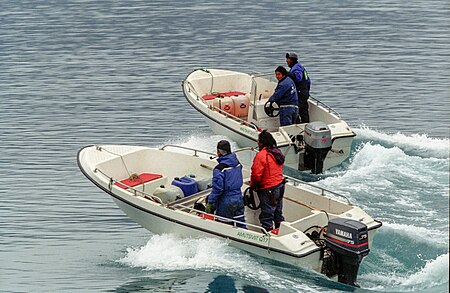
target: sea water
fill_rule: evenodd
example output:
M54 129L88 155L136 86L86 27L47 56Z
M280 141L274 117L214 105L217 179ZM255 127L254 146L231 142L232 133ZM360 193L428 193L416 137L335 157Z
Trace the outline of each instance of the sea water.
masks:
M250 255L216 239L205 238L187 239L172 235L154 235L131 221L110 199L83 176L77 167L76 154L81 147L91 144L127 144L158 147L168 143L214 151L217 141L228 138L212 133L199 113L192 108L183 97L181 82L191 70L202 67L220 68L248 72L270 72L283 63L285 51L296 50L313 81L311 94L337 110L357 134L348 161L320 175L294 175L342 194L384 224L375 236L371 252L361 265L356 292L448 292L449 248L449 137L450 69L447 1L327 1L323 2L269 1L83 1L4 1L0 2L0 242L0 292L333 292L354 290L312 271L288 266ZM233 150L239 146L231 140Z

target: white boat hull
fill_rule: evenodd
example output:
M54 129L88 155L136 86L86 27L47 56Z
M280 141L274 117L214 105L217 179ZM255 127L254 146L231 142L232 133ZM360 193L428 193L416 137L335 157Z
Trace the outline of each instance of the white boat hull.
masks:
M303 162L298 150L302 153L302 146L304 149L304 142L295 140L298 134L303 134L306 124L298 124L293 126L279 127L279 117L268 117L263 108L276 84L265 78L226 70L207 69L194 71L188 75L183 84L183 91L188 102L204 116L208 125L214 133L227 136L242 147L256 147L259 132L263 129L268 129L272 134L286 157L285 165L296 170L307 171L309 167L304 167ZM315 173L332 168L340 164L349 157L352 143L355 133L348 127L347 123L340 118L338 113L315 99L311 98L309 104L311 121L322 121L328 125L331 135L332 145L323 162L323 167ZM233 99L238 100L247 110L244 117L239 109L231 110L226 110L228 106L233 104ZM243 103L244 95L247 99L248 104ZM225 106L221 106L220 101L225 101ZM219 96L213 99L211 93ZM229 99L228 95L235 95Z
M118 206L134 221L146 229L156 234L172 233L187 237L212 237L222 239L232 246L256 255L284 263L321 272L323 261L322 255L326 247L313 240L303 232L316 230L320 233L322 227L326 227L329 219L333 218L354 219L366 225L368 230L368 249L372 246L373 234L382 225L359 208L325 196L325 194L336 195L321 188L297 180L292 184L288 183L283 201L283 211L286 221L282 222L277 235L267 232L259 226L258 210L245 209L245 222L247 229L237 227L236 221L213 216L218 220L228 220L231 225L204 218L208 215L193 208L195 202L202 202L210 191L207 189L196 194L167 203L155 195L160 184L170 184L172 179L183 174L195 174L200 178L211 175L211 169L215 164L207 155L195 150L192 155L160 149L128 146L91 146L81 149L78 155L78 163L83 174L97 186L110 195ZM147 182L139 181L135 187L123 186L124 182L130 182L130 172L145 174L151 173L160 176ZM244 168L243 172L244 178L248 178L249 172ZM310 188L301 188L299 184L307 184ZM247 180L242 189L248 186Z
M139 224L144 228L156 234L175 234L184 237L212 237L224 240L231 246L245 251L249 253L276 261L289 264L298 267L319 271L322 264L320 258L320 249L308 255L306 255L300 258L294 257L268 249L268 246L261 242L260 246L257 246L253 243L242 242L225 235L217 235L213 234L209 231L203 231L196 227L189 227L186 223L176 222L170 219L165 219L160 216L162 215L156 215L133 206L113 197L113 200L120 209L135 222Z

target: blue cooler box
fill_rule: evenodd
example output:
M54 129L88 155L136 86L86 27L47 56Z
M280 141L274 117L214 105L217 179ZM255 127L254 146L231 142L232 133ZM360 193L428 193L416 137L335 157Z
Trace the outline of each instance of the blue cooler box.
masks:
M173 180L171 184L175 186L177 186L181 188L183 192L185 197L189 196L198 192L198 187L196 182L193 178L186 176L179 178L177 177Z

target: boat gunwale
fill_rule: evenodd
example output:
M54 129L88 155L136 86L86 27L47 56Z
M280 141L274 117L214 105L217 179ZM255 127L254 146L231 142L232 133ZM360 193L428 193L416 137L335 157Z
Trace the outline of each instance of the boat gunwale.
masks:
M81 162L77 160L81 171L92 183L111 196L132 207L167 221L196 230L209 234L215 235L220 237L224 239L229 239L233 241L245 244L269 251L271 251L297 258L302 258L310 255L317 252L320 252L324 248L318 247L303 254L297 254L278 249L265 246L251 242L246 241L226 234L223 234L206 229L179 221L156 212L147 209L141 206L127 200L121 196L114 193L103 186L90 176L86 172L81 166ZM237 227L235 229L242 229L242 231L248 231L248 230ZM155 208L166 208L160 205ZM169 209L169 211L174 212L176 211ZM83 147L80 151L84 149ZM272 237L267 235L265 236Z
M186 83L192 84L187 80L190 75L196 71L201 69L196 69L188 74L182 83L183 87L183 93L186 99L190 105L208 119L229 130L252 141L257 142L257 138L248 135L244 132L240 132L218 120L218 119L213 117L213 115L208 115L204 110L199 107L192 101L196 101L195 100L193 95L188 95L184 89ZM351 134L343 135L337 135L332 137L332 143L337 139L355 137L356 133L352 130L350 130ZM330 107L314 98L315 97L311 97L318 106L323 105L337 113L337 112ZM254 128L247 125L247 123L243 124L236 120L232 119L235 123L246 126L250 129L258 131L260 130ZM294 144L291 142L286 142L281 144L277 147L287 147ZM209 109L203 101L201 105L202 105L207 109ZM226 118L228 118L226 114L218 113L216 114L222 115ZM338 119L342 121L340 115L338 115ZM202 97L196 96L200 99ZM329 112L330 115L334 113ZM200 104L200 102L197 103Z
M318 247L305 253L298 254L275 248L268 247L255 243L247 241L231 236L231 235L219 233L214 231L189 224L183 222L163 215L162 214L145 208L130 201L106 188L99 182L89 175L81 162L80 157L82 151L90 147L95 147L95 145L87 145L79 150L77 154L77 164L80 170L86 178L87 178L96 186L114 198L134 208L162 219L183 226L209 234L217 236L224 239L229 239L236 242L241 243L269 251L271 251L299 259L310 255L317 252L321 252L324 248L322 247ZM373 220L379 224L378 225L368 228L368 231L378 229L383 224L379 221ZM149 202L155 204L155 208L166 208L166 207L155 202ZM249 231L238 227L234 228L245 231ZM171 213L177 211L169 209ZM270 238L271 234L265 235Z

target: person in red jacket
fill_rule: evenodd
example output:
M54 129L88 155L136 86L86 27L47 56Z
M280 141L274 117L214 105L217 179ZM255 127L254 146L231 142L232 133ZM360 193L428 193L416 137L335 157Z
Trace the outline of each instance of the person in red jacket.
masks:
M284 162L284 156L277 147L276 142L270 133L265 130L258 135L258 143L259 151L255 157L251 168L250 187L257 192L260 202L261 213L259 219L263 228L268 231L278 228L284 219L282 212L282 200L284 192L284 182L282 169Z

